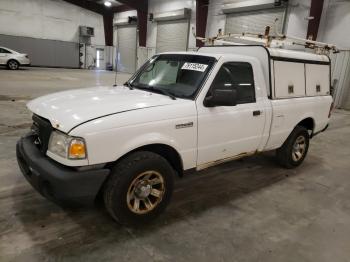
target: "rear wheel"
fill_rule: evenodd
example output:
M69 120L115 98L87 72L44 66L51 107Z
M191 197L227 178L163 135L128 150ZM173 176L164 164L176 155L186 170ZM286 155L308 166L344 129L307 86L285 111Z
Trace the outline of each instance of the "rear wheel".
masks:
M169 202L173 191L173 179L175 172L169 163L161 156L152 152L140 151L131 154L119 162L112 170L111 176L107 182L104 191L104 200L106 208L113 218L122 224L129 224L136 225L150 222L164 210Z
M9 60L7 63L7 65L8 69L13 70L17 70L19 67L19 62L15 60Z
M281 165L287 168L293 168L298 166L302 163L306 156L308 151L309 145L309 134L306 128L301 126L297 126L292 132L284 143L280 148L276 150L277 159Z

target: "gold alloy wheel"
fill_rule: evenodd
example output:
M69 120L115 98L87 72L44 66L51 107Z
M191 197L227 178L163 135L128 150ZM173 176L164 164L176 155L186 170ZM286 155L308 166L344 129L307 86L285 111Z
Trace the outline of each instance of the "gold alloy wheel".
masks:
M162 176L159 172L153 171L147 171L138 175L131 183L128 190L127 195L127 203L129 210L137 214L144 214L149 212L155 208L161 201L165 191L165 185L164 180Z
M304 156L306 148L306 140L304 136L299 136L296 140L293 146L292 155L293 161L297 162L298 161Z

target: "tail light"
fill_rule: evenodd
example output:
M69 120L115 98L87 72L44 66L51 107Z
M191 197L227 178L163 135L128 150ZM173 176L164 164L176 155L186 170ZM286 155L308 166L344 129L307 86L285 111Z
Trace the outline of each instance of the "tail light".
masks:
M334 108L334 102L332 102L330 108L328 116L329 119L331 115Z

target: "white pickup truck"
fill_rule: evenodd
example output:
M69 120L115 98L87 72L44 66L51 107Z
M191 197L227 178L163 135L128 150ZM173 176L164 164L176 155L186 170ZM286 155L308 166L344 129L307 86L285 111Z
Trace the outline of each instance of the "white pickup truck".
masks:
M91 203L101 194L107 210L119 222L125 224L143 223L151 220L164 210L170 199L173 189L173 179L189 170L201 170L220 163L264 151L275 150L280 164L287 168L292 168L301 164L307 154L310 138L327 128L332 106L332 98L330 94L330 61L327 56L279 49L268 49L262 46L216 46L200 48L198 52L183 52L159 54L149 60L122 86L109 86L67 91L44 96L29 102L28 107L33 113L33 125L30 132L17 142L17 157L19 166L27 180L45 197L63 203Z

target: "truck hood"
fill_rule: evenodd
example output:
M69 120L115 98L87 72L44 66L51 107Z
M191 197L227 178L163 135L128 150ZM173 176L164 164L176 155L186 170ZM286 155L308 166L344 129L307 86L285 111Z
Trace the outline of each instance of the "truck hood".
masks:
M163 95L136 89L130 90L127 87L121 86L115 87L99 87L71 90L52 94L40 97L29 102L27 106L32 112L50 121L53 127L67 133L72 129L78 125L91 120L105 116L133 110L139 110L144 108L161 106L184 102L186 100L180 99L172 100L171 98Z

